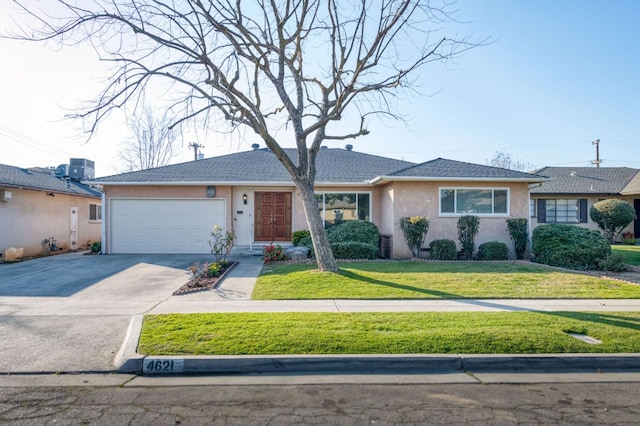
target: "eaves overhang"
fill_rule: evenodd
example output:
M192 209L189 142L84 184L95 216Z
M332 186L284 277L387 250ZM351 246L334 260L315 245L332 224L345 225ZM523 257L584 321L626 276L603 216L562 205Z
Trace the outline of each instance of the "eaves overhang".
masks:
M21 185L10 184L0 183L0 188L8 188L16 190L25 190L64 195L73 196L94 198L101 199L101 195L96 194L96 195L85 193L69 192L46 188L29 186Z
M160 181L148 182L132 181L128 182L108 181L89 181L85 183L96 185L105 186L191 186L214 185L237 186L255 186L260 187L283 186L296 186L292 181L204 181ZM369 181L351 182L317 181L313 184L316 186L373 186Z
M379 176L369 181L370 184L375 185L391 182L440 182L444 181L451 182L488 182L511 183L542 183L551 179L543 177L511 178L495 178L485 177L479 178L475 177L436 177L392 176Z

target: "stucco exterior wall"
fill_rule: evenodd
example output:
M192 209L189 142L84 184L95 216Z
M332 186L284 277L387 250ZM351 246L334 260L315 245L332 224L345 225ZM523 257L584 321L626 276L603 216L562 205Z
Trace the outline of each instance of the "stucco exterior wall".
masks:
M459 245L457 234L457 222L460 215L440 215L439 210L439 191L441 187L472 188L509 188L509 214L505 215L488 216L478 215L480 219L480 226L476 241L476 246L485 242L494 241L504 242L509 248L511 257L515 257L510 237L506 228L506 220L510 218L529 218L529 200L528 183L522 183L431 182L393 182L387 190L387 194L392 195L393 201L390 196L385 200L387 205L382 210L389 211L389 203L393 204L393 215L385 214L392 221L393 231L393 258L411 258L411 253L404 241L400 225L400 218L419 215L429 217L430 227L423 247L428 247L431 241L438 239L451 239Z
M602 194L595 196L586 196L582 194L531 194L531 199L537 200L542 199L587 199L587 223L570 223L571 225L578 226L593 230L599 230L597 223L593 222L589 216L589 212L592 206L599 201L606 199L615 198L624 200L632 206L634 206L634 199L640 199L640 195L636 196L613 196ZM552 222L542 223L538 222L537 211L537 204L536 207L535 217L531 217L532 230L542 224L548 224ZM634 233L634 222L633 222L622 231ZM622 235L617 240L622 241ZM637 239L640 236L636 236Z
M48 253L42 245L43 240L52 237L57 240L58 247L65 251L70 249L71 243L70 237L71 207L78 207L78 224L76 242L79 248L86 249L89 242L101 241L101 221L89 221L90 204L101 204L100 198L75 196L55 193L53 197L44 192L31 190L6 188L12 193L12 200L5 202L0 202L0 253L11 247L24 248L24 257L35 256Z

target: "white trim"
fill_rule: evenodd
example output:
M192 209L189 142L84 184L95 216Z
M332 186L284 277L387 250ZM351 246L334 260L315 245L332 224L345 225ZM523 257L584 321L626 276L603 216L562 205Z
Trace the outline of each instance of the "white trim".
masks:
M108 218L103 217L101 223L101 254L107 253L107 246L106 231L107 221L110 220L110 214ZM103 192L101 195L101 206L107 206L106 194ZM102 210L103 216L107 216L107 209Z
M152 182L138 181L122 182L106 181L104 182L90 182L93 184L98 184L104 186L213 186L217 185L224 186L249 186L268 187L275 186L291 188L296 186L293 182L287 181L275 181L271 182L265 181L230 181L226 182L220 181L182 181ZM349 182L332 182L316 181L313 186L358 186L369 187L373 186L369 181Z
M480 217L488 217L497 218L510 217L510 198L511 192L509 187L461 187L443 186L438 188L438 213L439 217L458 217L468 215L472 215ZM506 213L460 213L442 212L441 191L443 190L467 190L488 191L492 191L492 210L493 208L493 199L495 196L495 191L506 191L507 195L506 204ZM454 210L457 211L457 196L454 196Z
M430 182L495 182L505 183L510 182L514 183L531 182L544 182L550 180L549 178L537 178L533 177L529 178L492 178L454 177L418 177L414 176L408 177L402 176L398 177L394 176L379 176L368 181L369 184L375 185L388 182L399 181Z

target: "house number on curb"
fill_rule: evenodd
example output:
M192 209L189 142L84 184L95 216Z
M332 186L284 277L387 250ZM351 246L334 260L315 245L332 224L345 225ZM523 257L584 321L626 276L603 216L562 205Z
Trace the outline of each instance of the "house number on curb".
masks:
M160 359L146 358L143 363L143 374L159 374L178 373L182 373L184 368L184 359Z

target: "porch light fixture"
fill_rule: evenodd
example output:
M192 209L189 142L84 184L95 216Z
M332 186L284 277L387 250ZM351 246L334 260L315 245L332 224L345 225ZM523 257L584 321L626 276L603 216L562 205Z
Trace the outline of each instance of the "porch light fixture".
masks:
M206 192L206 196L209 198L214 198L216 194L216 187L214 186L207 186Z
M248 201L248 197L246 193L244 193L242 198L243 200L243 204L246 205L247 205Z

